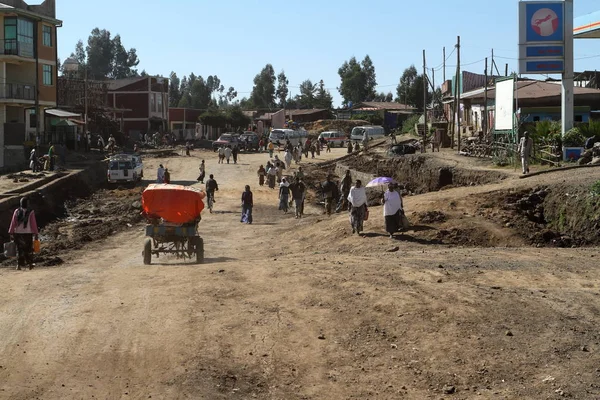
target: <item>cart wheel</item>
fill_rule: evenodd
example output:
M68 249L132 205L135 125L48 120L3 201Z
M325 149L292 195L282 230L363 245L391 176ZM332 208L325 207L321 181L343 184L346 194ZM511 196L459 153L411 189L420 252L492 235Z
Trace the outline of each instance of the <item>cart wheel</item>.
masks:
M145 265L150 265L151 263L151 256L152 244L150 239L146 239L144 246L143 257L143 261Z
M204 243L202 238L200 237L196 237L195 240L196 260L197 264L203 264L204 262Z

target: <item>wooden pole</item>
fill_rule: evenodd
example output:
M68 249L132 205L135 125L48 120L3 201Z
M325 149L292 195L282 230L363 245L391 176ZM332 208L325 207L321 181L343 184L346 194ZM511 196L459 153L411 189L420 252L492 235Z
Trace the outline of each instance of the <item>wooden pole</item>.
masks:
M447 81L446 80L446 50L444 46L443 48L443 82Z
M421 152L424 153L426 152L426 143L428 127L427 114L427 105L428 81L426 67L426 53L423 49L423 86L424 108L424 122L423 141L423 145L421 148Z
M488 100L488 58L486 58L485 61L485 74L484 97L484 112L482 117L482 123L484 138L487 139L488 129L488 110L487 106Z
M461 80L460 79L461 70L460 69L460 36L457 37L457 66L456 81L457 79L456 86L456 100L457 108L456 106L457 118L458 136L457 149L459 153L461 150L461 130L460 107L460 94L459 85Z
M507 78L508 74L509 65L507 62L505 65L505 75Z

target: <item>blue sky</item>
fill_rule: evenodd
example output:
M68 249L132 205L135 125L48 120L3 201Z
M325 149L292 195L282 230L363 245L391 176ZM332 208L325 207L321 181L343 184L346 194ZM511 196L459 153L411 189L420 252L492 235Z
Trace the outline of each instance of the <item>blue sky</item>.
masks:
M95 8L86 0L57 0L57 17L65 22L59 30L59 57L63 60L70 55L79 39L86 41L91 30L96 27L120 34L125 47L135 47L141 62L139 68L153 74L167 76L173 70L181 77L192 72L205 77L216 74L225 86L234 86L242 98L252 90L254 76L269 62L277 72L285 69L293 96L305 78L317 83L322 78L339 106L341 99L337 90L340 81L337 71L343 62L353 56L361 59L369 53L376 68L378 91L396 93L396 86L403 70L413 64L422 71L422 50L426 49L429 68L436 68L442 64L442 48L446 46L447 56L453 50L457 34L461 36L461 61L464 70L483 74L485 57L490 57L493 48L500 71L507 62L511 71L517 71L517 0L484 1L464 0L373 0L369 1L307 0L292 2L268 0L103 0L101 6ZM600 69L600 40L575 40L575 70ZM600 3L596 0L575 0L575 17L600 10ZM447 77L455 70L456 59L454 53L448 61ZM442 81L442 69L435 71L436 86Z

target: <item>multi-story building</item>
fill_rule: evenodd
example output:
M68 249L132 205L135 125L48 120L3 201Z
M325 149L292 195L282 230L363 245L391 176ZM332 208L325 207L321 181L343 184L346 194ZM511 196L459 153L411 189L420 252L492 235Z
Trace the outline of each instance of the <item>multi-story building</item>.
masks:
M167 78L146 76L108 81L108 106L117 109L127 109L122 118L122 125L123 133L134 140L139 140L142 134L166 131L169 113L168 97L169 83ZM119 116L115 113L114 118Z
M56 85L57 77L57 28L63 23L55 18L55 0L46 0L40 5L29 5L21 0L0 0L0 19L4 27L0 31L0 167L18 165L27 160L25 152L26 146L34 144L39 134L44 131L44 109L56 107L57 97Z

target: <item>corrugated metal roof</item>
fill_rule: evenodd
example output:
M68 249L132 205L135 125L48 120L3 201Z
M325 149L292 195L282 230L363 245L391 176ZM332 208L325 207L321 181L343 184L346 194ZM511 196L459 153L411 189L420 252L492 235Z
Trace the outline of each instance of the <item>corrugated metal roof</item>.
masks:
M134 77L130 78L120 79L115 80L107 81L107 86L109 91L112 91L120 89L134 83L141 81L145 79L146 79L147 81L148 77Z
M542 81L528 80L518 81L515 90L515 96L519 99L540 99L561 96L561 87L560 82L551 83ZM580 87L574 87L574 96L587 95L596 95L600 96L600 90ZM462 94L460 99L482 99L484 96L484 89L481 88ZM495 99L495 88L488 88L488 99Z
M289 114L293 116L298 115L307 115L328 111L327 109L302 109L298 110L289 110Z
M353 108L360 108L367 107L379 110L415 110L415 108L411 106L395 102L362 102L358 104Z
M59 109L47 109L46 108L45 113L61 118L72 118L81 117L81 115L79 114L74 113Z

